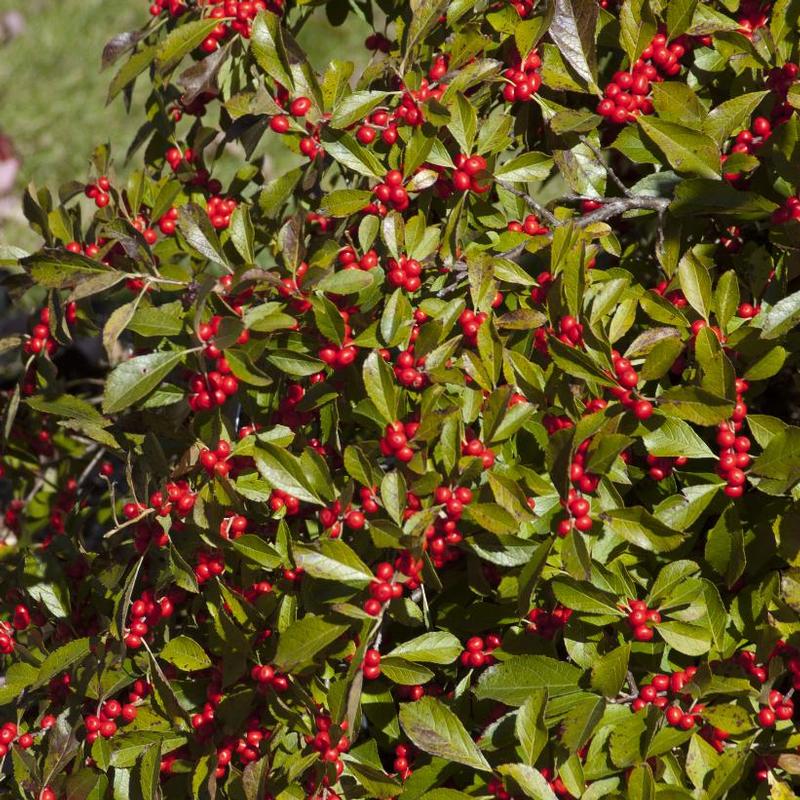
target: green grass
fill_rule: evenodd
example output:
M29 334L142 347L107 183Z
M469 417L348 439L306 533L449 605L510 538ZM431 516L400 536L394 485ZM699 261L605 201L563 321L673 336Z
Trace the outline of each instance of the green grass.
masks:
M122 157L144 117L140 104L146 90L146 80L141 80L129 115L120 98L105 106L107 87L116 67L100 72L100 55L105 42L120 31L136 29L148 19L148 0L6 0L0 0L0 13L14 9L23 12L28 26L23 34L0 49L0 107L3 111L0 126L13 140L22 160L20 187L30 182L55 189L68 180L88 178L91 152L96 144L109 141L116 158L118 172L123 172ZM367 55L362 44L369 28L352 15L344 27L333 29L320 12L302 32L300 39L315 67L322 70L331 58L365 62ZM0 220L0 241L34 248L37 239L22 222ZM270 160L270 173L282 173L291 155L275 141L262 146Z

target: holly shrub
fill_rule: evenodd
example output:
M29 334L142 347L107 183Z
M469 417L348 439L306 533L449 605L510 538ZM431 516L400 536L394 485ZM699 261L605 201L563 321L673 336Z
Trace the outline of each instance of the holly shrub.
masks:
M103 62L120 62L109 92L133 105L135 82L151 81L144 122L129 154L143 157L143 169L115 167L106 147L96 149L89 178L52 193L29 187L23 207L45 245L33 255L6 247L1 254L6 291L34 312L27 332L0 340L8 381L3 395L0 746L3 796L38 800L392 798L407 800L791 798L800 771L794 693L800 684L800 437L797 377L800 313L800 36L798 0L623 0L489 0L154 0L147 25L109 41ZM334 26L371 25L360 64L336 59L318 72L296 41L300 30L318 14ZM264 147L283 148L293 169L267 179Z

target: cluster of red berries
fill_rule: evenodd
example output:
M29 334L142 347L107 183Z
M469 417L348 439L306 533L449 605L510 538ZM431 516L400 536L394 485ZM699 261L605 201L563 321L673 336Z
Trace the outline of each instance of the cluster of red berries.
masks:
M465 340L469 345L474 346L477 344L477 336L479 328L488 318L488 314L482 311L477 313L470 309L465 309L459 317L458 321Z
M645 601L639 600L630 600L622 610L628 610L627 621L631 628L633 637L636 641L645 642L651 641L654 637L654 632L650 625L661 623L661 615L659 611L655 609L649 609Z
M730 150L730 154L721 154L721 165L726 163L730 155L737 154L755 154L761 149L772 134L772 125L766 117L761 116L754 118L750 129L744 129L737 134L735 142ZM742 178L742 174L737 172L725 172L722 177L731 182L736 182Z
M503 97L508 103L529 101L541 86L541 77L538 71L542 64L541 56L533 49L524 59L520 58L518 53L514 50L514 62L502 73L507 81L503 89Z
M100 176L95 182L87 184L84 190L85 194L88 198L93 199L97 208L102 209L109 205L111 199L109 194L111 187L109 179L105 176Z
M370 582L368 589L371 597L364 602L364 611L371 616L378 616L386 603L392 600L402 597L404 589L403 583L395 581L395 569L391 563L383 562L377 565L375 569L375 579Z
M203 352L208 358L219 359L222 355L222 351L213 342L214 337L219 335L221 325L224 319L221 315L215 315L206 323L199 323L197 330L197 335L201 342L207 344ZM249 341L250 334L248 329L243 329L237 338L236 344L243 345Z
M201 50L206 53L214 52L223 40L234 33L238 33L244 38L250 38L252 31L252 21L259 12L267 9L281 11L283 4L283 0L273 0L269 3L264 0L211 0L206 4L214 6L209 15L210 19L218 19L219 23L200 45Z
M312 161L325 153L320 142L320 125L315 125L307 121L305 127L306 135L301 138L299 144L300 152ZM304 118L313 105L309 97L299 97L289 102L288 95L283 87L279 87L276 103L285 108L288 102L290 114L297 118ZM270 119L270 127L272 131L281 135L288 134L292 127L292 122L289 116L285 114L277 114Z
M773 106L771 113L773 125L784 123L790 119L795 110L793 105L788 101L788 92L800 73L800 67L797 63L787 62L781 67L772 68L767 76L766 85L776 97L777 101Z
M29 732L20 734L18 727L14 722L6 722L0 728L0 758L6 757L14 741L21 749L29 749L34 743L34 736ZM41 728L45 730L53 725L56 721L52 718L43 718ZM46 719L48 721L53 720L46 728L45 724Z
M419 427L419 423L415 421L404 422L397 421L387 425L385 429L384 434L379 443L381 452L384 456L392 456L401 462L406 463L414 457L414 451L409 445L409 440L414 437Z
M231 198L226 198L218 195L214 195L207 199L207 206L206 210L209 218L212 224L215 229L223 229L228 228L230 224L231 216L237 208L237 203L235 199Z
M352 340L348 335L340 347L331 342L329 342L319 350L318 355L319 359L332 369L342 369L352 364L355 360L358 354L358 350L356 346L352 344Z
M493 450L485 445L473 432L468 430L466 433L466 440L461 443L461 453L463 456L480 458L482 462L484 469L490 469L493 465L495 461L495 455Z
M675 307L681 309L688 307L688 302L682 290L678 289L668 291L669 285L669 281L662 281L650 290L656 294L663 297Z
M621 71L616 72L604 91L604 97L597 106L597 113L617 124L624 124L634 121L639 114L652 114L654 109L652 101L648 96L652 83L677 75L681 68L679 61L686 51L686 44L682 39L669 44L665 34L657 34L644 50L629 72Z
M768 675L767 670L764 665L757 663L755 652L749 651L740 651L734 655L733 661L741 667L751 676L755 678L760 684L766 682ZM800 662L797 666L800 667Z
M65 245L65 249L70 252L77 254L83 254L90 258L95 258L99 255L101 248L107 241L100 239L94 243L87 243L84 245L76 241L69 242Z
M438 569L462 557L457 545L464 539L458 527L465 506L473 501L473 492L467 487L457 487L453 489L443 485L436 488L434 492L434 503L443 506L443 514L438 515L433 524L428 526L425 531L424 549L430 552L433 565ZM421 507L417 496L408 493L409 506L408 511L412 513Z
M368 35L364 42L364 45L368 50L386 53L390 52L392 43L384 34L377 32Z
M289 104L288 110L292 117L299 118L305 117L311 109L312 105L310 98L303 96L296 98L290 102L284 90L279 92L278 96L276 99L277 104L283 107ZM282 135L288 133L291 128L291 121L287 115L280 114L273 116L270 120L270 127L272 131Z
M737 316L743 319L754 319L761 311L761 306L745 302L739 305L737 309Z
M259 750L262 743L269 741L272 735L271 731L260 723L257 717L252 717L247 720L245 730L240 737L230 736L225 737L217 749L217 766L215 773L218 779L224 777L228 766L231 762L235 754L238 758L240 766L243 768L259 759L262 755Z
M278 488L273 488L270 495L269 504L271 510L276 513L282 511L288 516L298 515L300 508L300 501L294 496Z
M730 420L719 424L717 429L716 442L720 449L717 472L727 483L724 489L726 495L732 498L737 498L743 495L747 478L743 470L749 466L751 460L749 453L751 442L747 436L741 433L743 422L747 414L747 407L743 401L743 393L749 388L747 383L741 379L736 380L736 403Z
M350 741L346 733L349 727L347 721L343 721L334 727L331 717L323 712L315 717L316 734L305 736L306 743L319 753L320 757L323 761L334 765L337 776L342 774L344 767L344 763L341 759L341 754L347 752L350 748ZM332 793L328 792L327 797L331 797ZM338 738L335 732L338 727Z
M179 213L177 207L171 207L158 219L158 226L161 232L166 236L171 236L175 234Z
M464 666L470 668L478 668L496 663L496 659L491 653L500 646L501 640L499 636L495 634L489 634L484 637L474 636L467 640L464 651L460 654L460 663Z
M427 376L423 371L426 357L415 358L412 344L408 349L401 351L395 359L393 370L398 382L409 389L424 389L428 382ZM382 350L381 354L385 361L391 361L391 353L387 350Z
M263 687L268 687L279 693L285 692L289 687L288 679L286 675L276 671L272 665L265 665L257 664L251 670L251 678Z
M644 421L653 415L653 405L649 400L639 397L638 399L633 395L633 391L639 382L639 376L629 360L621 356L617 351L612 351L612 357L614 370L616 374L616 379L619 385L611 389L611 393L626 407L631 409L638 420Z
M749 39L752 39L755 31L760 28L767 26L770 19L769 15L770 5L763 3L763 0L742 0L737 11L737 21L740 26L737 32L743 35Z
M536 279L537 285L532 289L530 294L532 302L539 304L543 304L546 302L549 289L555 279L550 272L545 271L537 275Z
M531 14L535 5L535 0L508 0L510 5L514 7L520 17L525 18Z
M760 726L764 728L770 728L774 726L777 721L784 721L792 719L794 712L794 705L792 699L783 695L781 692L774 690L769 692L768 699L768 704L762 707L758 713L758 721Z
M111 738L118 730L118 721L131 722L138 716L138 707L131 702L123 704L115 699L108 699L102 705L98 715L89 715L84 718L84 724L87 732L86 741L91 745L100 735L104 738ZM136 681L145 685L143 681Z
M340 250L337 256L337 262L346 270L350 270L359 269L363 271L369 271L379 266L380 262L377 252L373 249L368 249L360 258L353 246L346 246Z
M331 506L321 509L319 513L320 522L324 530L328 531L331 538L337 538L341 533L341 525L342 523L351 530L359 530L364 527L366 520L363 512L348 505L344 512L340 501L336 500Z
M373 190L375 196L380 203L384 204L399 212L407 210L410 204L410 198L407 190L403 184L403 175L401 171L395 169L389 171L384 177L383 182L379 183Z
M196 563L194 569L195 576L198 584L202 584L214 577L221 575L225 572L224 554L219 550L208 552L201 550L196 553Z
M684 456L674 457L660 457L648 454L646 459L648 467L648 474L651 479L655 481L659 481L663 480L671 475L675 467L684 467L688 462L688 458Z
M317 226L320 233L327 233L332 229L334 221L330 218L312 211L311 211L306 214L306 224Z
M138 599L131 604L129 615L128 631L124 640L126 647L133 649L139 649L145 636L147 636L151 629L160 622L172 616L176 604L181 602L184 596L180 589L172 589L156 601L153 591L147 590L143 591Z
M186 11L187 7L182 0L153 0L149 9L151 16L158 16L165 12L174 17L179 16Z
M405 781L414 773L410 767L410 760L412 756L412 749L410 745L398 744L395 748L395 756L393 764L394 771L402 781Z
M220 521L219 528L219 532L221 537L228 540L235 540L242 536L247 530L249 523L248 519L244 515L238 514L228 514Z
M366 650L360 668L366 680L374 680L380 677L381 673L380 662L381 664L381 654L377 649L371 648Z
M559 522L557 529L558 535L565 538L573 528L581 532L586 532L590 531L594 524L590 514L591 507L590 502L587 498L580 495L574 488L570 488L568 494L566 501L562 499L561 504L566 507L568 513L567 517Z
M225 404L228 398L237 394L239 387L238 379L230 373L230 368L226 362L217 364L218 369L210 371L205 376L201 373L192 373L189 378L188 383L190 394L188 398L188 403L192 411L196 412L212 410L216 406L221 406ZM227 369L227 373L222 370Z
M402 255L397 259L389 258L388 265L389 269L387 273L387 279L390 285L403 288L409 292L415 292L420 288L421 284L422 265L415 259Z
M12 627L7 623L3 621L0 621L0 654L5 655L9 655L13 653L15 648L14 631Z
M535 634L543 638L551 639L560 631L564 628L574 611L558 603L551 612L541 608L534 608L530 610L527 616L528 621L527 626L528 632Z
M543 226L537 216L530 214L522 221L510 221L507 226L509 231L517 233L524 233L530 236L545 235L549 233L549 228ZM550 273L542 273L549 275ZM549 278L552 282L552 277Z
M168 482L165 486L166 497L162 491L155 491L149 497L150 507L154 509L159 516L164 517L172 514L180 518L184 518L193 510L196 499L196 495L186 480Z
M214 450L206 448L202 449L199 454L199 461L202 466L210 476L216 475L222 477L229 475L231 465L228 459L231 453L231 447L230 443L224 440L219 440Z
M800 194L787 197L782 205L772 213L771 219L774 224L784 224L790 221L800 221Z
M481 155L468 156L460 152L455 158L456 169L452 175L452 183L457 191L466 192L484 193L490 190L491 183L485 182L489 176L487 169L487 162Z

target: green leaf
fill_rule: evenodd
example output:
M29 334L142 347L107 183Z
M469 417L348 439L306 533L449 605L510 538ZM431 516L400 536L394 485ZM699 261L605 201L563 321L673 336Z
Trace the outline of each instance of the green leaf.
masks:
M263 539L259 536L255 534L245 534L231 541L233 548L248 560L267 569L274 569L278 567L283 563L283 559L280 553Z
M592 667L591 676L591 687L608 698L613 698L618 695L626 679L631 650L631 644L624 644L597 659Z
M412 686L426 683L434 678L435 674L432 670L398 656L387 655L381 657L381 674L394 683L406 686Z
M364 362L363 369L363 379L367 394L378 412L387 424L398 420L398 394L392 370L380 356L377 351L373 350Z
M772 306L763 310L761 316L762 338L770 340L778 338L786 334L800 322L800 290L781 299Z
M317 373L323 370L325 366L324 362L305 353L287 349L285 350L272 350L267 352L266 357L267 361L281 372L294 377L306 377Z
M537 152L528 152L510 160L495 169L494 175L500 181L512 183L525 183L533 181L543 181L548 177L553 167L553 159L545 154Z
M119 413L150 394L167 376L170 372L183 362L186 354L184 350L174 352L159 352L133 358L117 366L110 374L106 383L102 407L105 414Z
M624 0L619 15L621 38L621 42L631 64L637 60L646 46L651 42L657 28L655 19L648 3L643 0Z
M730 137L747 126L753 114L763 100L769 93L768 91L757 91L743 94L725 101L711 111L702 124L702 131L709 136L720 146Z
M678 621L666 621L655 626L662 638L674 649L681 653L691 656L698 656L707 653L711 647L711 633L705 628L700 626Z
M183 671L190 672L206 669L212 666L211 660L201 646L194 640L186 636L178 636L167 643L160 653L160 657Z
M653 429L644 435L642 440L649 454L661 457L675 457L684 456L690 459L695 458L714 458L714 453L690 425L680 419L670 417L653 421Z
M536 769L532 766L521 764L503 764L496 768L500 774L511 778L519 787L527 797L536 800L558 800L556 795L547 779Z
M670 0L667 9L666 22L670 40L673 40L687 31L692 20L698 0Z
M382 177L386 170L377 157L369 150L363 146L349 133L338 131L325 127L322 131L321 140L326 152L339 163L358 174L374 178Z
M450 664L459 656L463 649L462 645L454 635L445 631L438 631L423 634L400 644L389 652L387 656L399 656L409 661L439 664Z
M596 53L595 38L599 6L592 0L555 0L555 9L548 33L563 57L587 85L592 89L596 84Z
M372 192L368 191L348 189L341 189L328 193L321 202L320 211L324 214L335 217L346 217L362 209L371 202L372 196Z
M155 61L157 70L163 75L171 71L182 61L184 57L197 47L207 38L219 21L208 18L188 22L174 28L159 44L155 53Z
M663 152L670 166L680 173L695 174L702 177L711 178L719 176L719 149L712 138L685 126L651 117L640 116L637 121L645 133Z
M557 600L567 607L580 612L603 615L622 616L615 597L587 582L578 581L570 577L556 577L551 584L553 592Z
M309 614L293 623L280 635L276 654L273 660L278 669L288 672L293 672L308 666L319 653L335 641L348 629L347 625L332 623L321 617Z
M402 704L399 713L400 726L413 744L425 752L480 771L491 772L491 767L456 715L438 699L431 697L424 697L417 701Z
M254 456L259 473L275 488L279 488L303 501L322 504L321 498L311 487L307 470L296 456L282 448L266 442L261 442Z
M68 670L85 659L92 652L89 637L73 640L51 652L40 665L36 681L33 688L38 688L44 685L57 675Z
M461 93L455 95L455 100L450 108L451 118L448 128L460 146L463 153L471 153L473 147L478 126L477 121L477 112L469 101Z
M574 665L545 656L525 655L511 658L484 671L474 692L479 699L492 699L510 706L522 706L533 691L546 688L551 699L581 691L578 684L583 672Z
M359 557L352 548L340 539L322 539L316 549L295 547L294 554L297 565L302 567L309 575L318 579L334 581L359 588L367 586L374 578L372 571Z
M229 263L220 243L219 238L205 210L196 204L190 203L180 207L178 213L178 227L189 245L198 253L208 259L227 267Z
M603 698L590 696L573 706L568 714L561 722L561 741L575 754L591 737L604 714L606 703Z
M94 406L83 400L72 395L62 395L49 399L41 395L36 395L25 400L26 404L32 408L42 413L66 418L101 427L107 427L111 422L101 415Z
M338 272L333 272L325 276L315 287L317 290L334 294L342 295L355 294L370 286L374 280L372 274L369 272L358 270L343 270Z
M249 208L244 205L239 205L232 214L229 228L231 239L238 253L244 260L246 264L251 264L255 261L254 244L254 238L255 234Z
M355 92L343 99L336 107L329 122L333 128L342 129L348 128L355 123L366 118L370 113L386 99L388 93L381 91L373 91L366 90Z
M258 65L271 77L290 90L294 88L294 82L282 34L281 18L276 15L266 11L261 11L253 22L250 43L250 49Z
M674 550L682 544L685 536L665 525L642 508L636 507L624 508L604 512L602 516L607 527L616 535L636 546L646 550L658 553Z
M515 724L515 733L528 765L534 765L548 741L548 732L545 723L545 711L547 703L547 688L542 688L533 691L520 708L517 714Z
M729 418L733 409L733 403L725 398L695 386L678 386L664 392L658 399L658 408L666 415L705 426L715 425Z
M800 480L800 428L794 427L788 427L769 441L762 454L755 459L750 470L752 475L767 478L776 483L779 491L787 491Z
M673 202L670 206L670 211L677 217L685 217L717 215L740 220L752 220L765 218L778 207L775 203L754 192L738 190L726 182L699 178L682 181L677 185Z

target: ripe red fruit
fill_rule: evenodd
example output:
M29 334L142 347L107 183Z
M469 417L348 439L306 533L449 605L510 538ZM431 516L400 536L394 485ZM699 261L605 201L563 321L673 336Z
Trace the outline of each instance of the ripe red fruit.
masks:
M291 126L289 118L284 115L276 115L270 121L270 127L272 131L280 134L284 134L288 132Z

